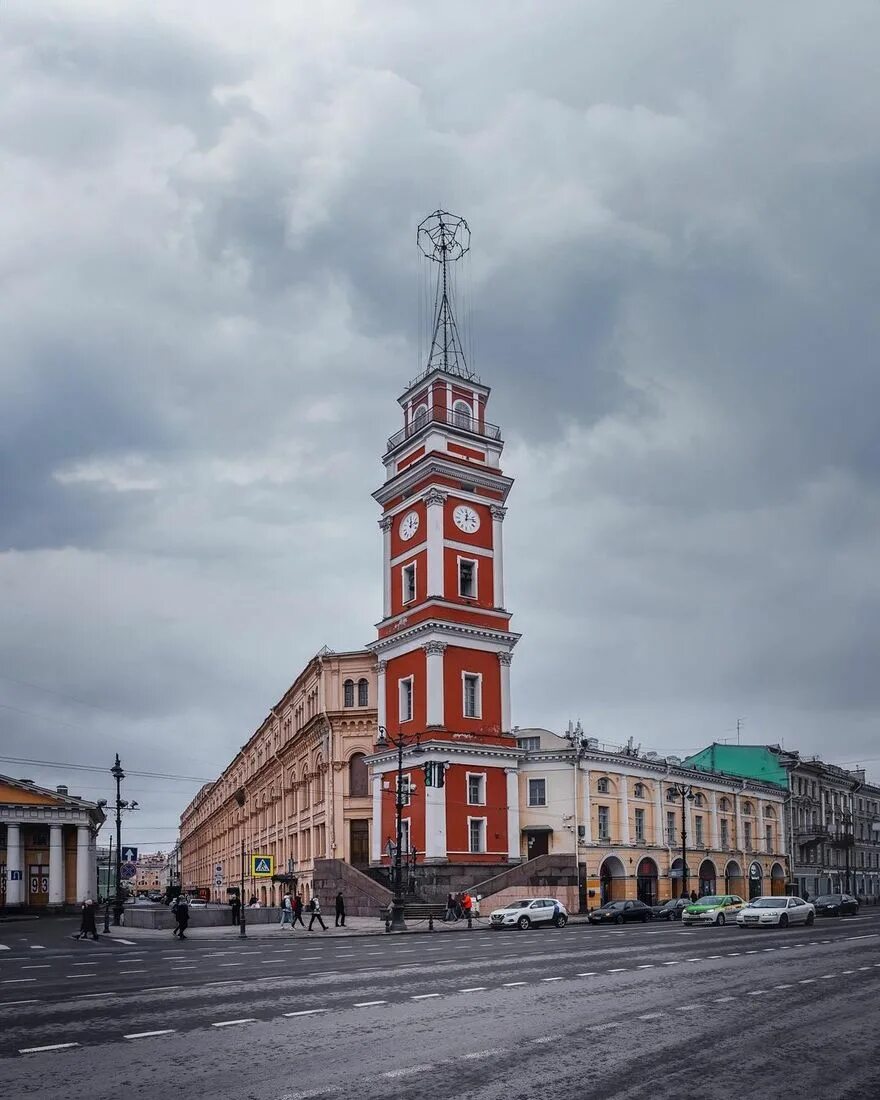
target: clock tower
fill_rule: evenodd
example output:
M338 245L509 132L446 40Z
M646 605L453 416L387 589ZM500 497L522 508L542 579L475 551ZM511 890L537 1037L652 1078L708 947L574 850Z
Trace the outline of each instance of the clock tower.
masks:
M406 788L402 849L419 862L504 863L520 859L516 742L510 731L510 665L518 634L512 632L504 594L503 523L512 482L501 470L502 430L487 419L490 391L466 365L447 290L446 267L465 222L438 211L422 224L437 227L440 244L427 245L440 253L436 318L427 367L399 396L403 426L386 442L384 483L373 495L382 509L383 615L371 648L378 658L378 722L394 740L403 739ZM373 792L372 862L387 862L395 833L397 752L379 749L372 758Z

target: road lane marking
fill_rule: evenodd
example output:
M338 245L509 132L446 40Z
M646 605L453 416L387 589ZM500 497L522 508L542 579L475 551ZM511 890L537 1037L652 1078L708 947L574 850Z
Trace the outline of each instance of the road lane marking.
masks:
M709 960L716 960L721 958L723 956L717 955L712 955L705 957Z
M136 941L132 941L125 939L116 938L112 938L112 942L120 943L126 945L130 945L135 946L137 945Z
M624 971L628 968L613 968L606 971L608 973L613 973L626 972Z
M458 990L459 993L470 993L480 991L485 991L488 987L469 987L462 989Z
M420 1073L433 1070L435 1068L433 1064L422 1064L414 1066L383 1072L381 1076L391 1079L414 1075Z
M654 1012L641 1015L637 1017L638 1020L643 1021L662 1017L665 1014L661 1012Z
M130 1040L149 1037L160 1036L174 1033L175 1029L160 1029L162 1030L144 1031L146 1032L132 1033L123 1035L124 1039Z
M735 999L733 996L721 996L713 999L715 1003L724 1003L732 1001Z
M316 1009L300 1010L286 1013L282 1013L282 1016L289 1018L324 1013L329 1010L321 1008L314 1008Z
M515 982L502 983L502 986L506 988L510 988L519 986L523 986L527 984L525 981L513 981Z
M45 1052L70 1048L79 1046L78 1042L70 1042L68 1043L54 1044L28 1048L20 1048L19 1053L24 1054L30 1053Z
M9 946L4 944L0 944L0 950L12 950Z
M36 978L23 978L21 979L6 979L2 981L2 984L19 984L29 982L33 982L37 980ZM71 977L77 976L79 975L71 975Z
M31 945L30 949L35 950L45 950L46 948L42 945ZM7 950L11 948L6 948Z
M229 979L225 980L219 980L211 981L204 984L211 986L222 984L238 984L240 980L236 979Z
M677 1006L677 1011L687 1011L694 1010L701 1007L701 1003L692 1003L684 1005Z
M697 957L695 958L690 958L685 961L689 962L694 962L703 961L701 957Z
M860 971L866 971L870 969L870 967L868 966L861 966L857 968Z
M681 961L679 960L669 960L671 961L666 961L662 964L668 966L672 965L676 965Z
M463 1055L463 1059L468 1060L476 1060L485 1058L500 1054L506 1053L506 1048L494 1048L470 1053Z
M429 999L436 998L442 996L438 993L430 993L428 994L419 995L415 995L410 999L416 1000Z
M215 1022L210 1025L217 1028L236 1025L252 1022L256 1022L256 1018L242 1018L240 1019L231 1020L225 1021Z
M41 1003L40 999L27 999L25 1000L19 1000L8 1002L0 1002L0 1008L16 1006L28 1004Z
M803 979L799 980L798 984L810 984L814 983L816 979L811 978L809 979Z
M70 965L82 967L85 966L93 967L98 964L95 962L77 962Z
M96 993L82 994L78 995L77 999L93 998L111 996L115 996L117 995L116 991L105 991Z
M741 955L741 952L730 952L726 954L729 957L735 957Z
M579 977L587 977L596 976L596 972L583 972L576 975Z
M231 962L227 963L218 964L219 968L236 967L246 965L241 962Z
M164 992L182 989L183 987L179 985L169 985L171 986L150 987L146 987L140 992L157 991Z
M765 994L766 990L760 989L758 990L747 991L746 995L753 996Z
M384 1000L374 1000L376 1001L358 1002L352 1006L359 1008L366 1007L370 1007L378 1005L386 1004L388 1002Z
M854 973L854 971L852 970L845 970L840 973L843 975L850 975Z
M831 979L835 978L837 976L834 974L828 974L820 976L820 980L824 980Z
M636 969L646 969L653 968L655 964L639 964Z
M32 964L22 966L22 969L46 969L51 968L49 964Z
M532 1039L529 1041L535 1044L548 1044L555 1041L556 1037L554 1036L541 1036Z
M775 989L787 989L792 988L792 984L785 983L779 984L774 986Z
M617 1028L621 1026L620 1022L611 1021L606 1023L598 1024L590 1026L587 1030L596 1031L600 1031Z
M189 965L185 966L171 967L171 971L179 971L183 970L196 969L196 965Z
M142 974L147 973L147 969L137 969L133 970L129 970L121 971L118 973L121 975Z

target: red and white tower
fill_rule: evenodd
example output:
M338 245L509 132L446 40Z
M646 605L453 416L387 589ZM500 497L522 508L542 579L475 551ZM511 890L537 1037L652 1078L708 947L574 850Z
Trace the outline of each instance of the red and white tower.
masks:
M501 429L487 420L489 391L466 365L453 313L446 265L467 250L469 235L464 221L437 211L419 227L422 251L439 264L432 342L425 371L399 397L404 426L389 439L384 457L385 482L373 495L382 508L384 607L377 640L369 646L378 657L378 721L394 739L404 738L404 767L412 788L403 811L403 852L417 851L417 862L506 863L520 858L516 741L510 734L510 669L513 649L520 635L510 632L510 614L505 607L502 541L505 503L513 483L501 470ZM372 862L387 862L395 834L397 752L379 749L372 758L373 794ZM434 785L426 784L424 764L444 765L433 772Z

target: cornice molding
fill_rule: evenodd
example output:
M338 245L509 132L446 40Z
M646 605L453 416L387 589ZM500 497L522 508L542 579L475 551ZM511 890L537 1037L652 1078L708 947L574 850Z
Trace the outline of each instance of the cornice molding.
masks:
M422 635L438 633L451 639L451 644L455 644L455 639L465 638L514 647L522 636L518 633L431 619L422 621L414 626L370 643L367 648L377 654L399 646L407 641L417 641Z
M417 484L433 476L448 478L457 482L501 492L505 500L513 485L513 479L488 467L478 469L473 467L463 468L456 463L445 461L439 454L434 453L416 462L391 478L371 495L381 505L400 495L405 495ZM438 491L449 493L456 492L449 486L436 486ZM408 500L401 507L410 506L412 501ZM482 501L486 505L492 502ZM396 514L397 509L389 514Z

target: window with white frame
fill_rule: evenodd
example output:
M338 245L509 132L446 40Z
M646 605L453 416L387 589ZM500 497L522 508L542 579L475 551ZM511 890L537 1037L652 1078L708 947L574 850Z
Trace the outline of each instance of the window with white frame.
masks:
M469 853L484 853L486 850L486 818L469 818Z
M773 843L773 826L769 823L765 825L765 834L766 848L767 852L771 852L774 850Z
M426 405L419 405L416 409L413 416L413 429L417 430L427 422L428 418L428 409Z
M401 847L403 852L409 853L411 848L411 835L410 820L405 818L401 820Z
M400 797L399 801L401 806L409 806L411 801L410 783L410 779L409 775L404 775L400 777L395 776L395 789L400 792Z
M638 843L644 843L646 839L645 834L645 826L646 816L644 808L635 808L635 838Z
M358 682L358 707L364 707L368 706L369 700L369 686L367 678L361 678Z
M399 719L402 723L413 719L413 677L409 677L399 680Z
M472 410L469 404L463 400L459 399L454 402L453 407L453 422L456 427L467 429L471 429L472 419Z
M729 840L729 821L726 819L720 819L720 842L722 849L726 849L730 847Z
M600 777L597 782L597 792L604 794L609 793L610 789L610 783L607 777Z
M481 684L482 678L480 674L464 672L462 676L463 690L463 715L467 718L481 718Z
M344 681L344 707L350 707L354 706L354 682L350 679Z
M608 806L601 805L597 807L598 833L600 841L606 841L610 840L610 810Z
M467 800L469 805L486 805L486 777L485 773L468 773L467 778Z
M477 582L478 562L472 559L458 558L459 576L459 596L466 598L477 598Z
M402 601L404 604L416 600L416 563L413 562L402 567L401 573L402 587Z
M547 802L546 795L546 778L529 778L528 783L528 806L546 806Z
M519 748L527 752L540 751L540 736L530 736L526 737L518 738L517 742Z
M702 846L704 843L704 839L703 816L695 816L694 820L695 842L698 847Z
M676 822L676 816L674 812L666 812L666 821L667 845L672 846L676 844L676 835L677 831Z

